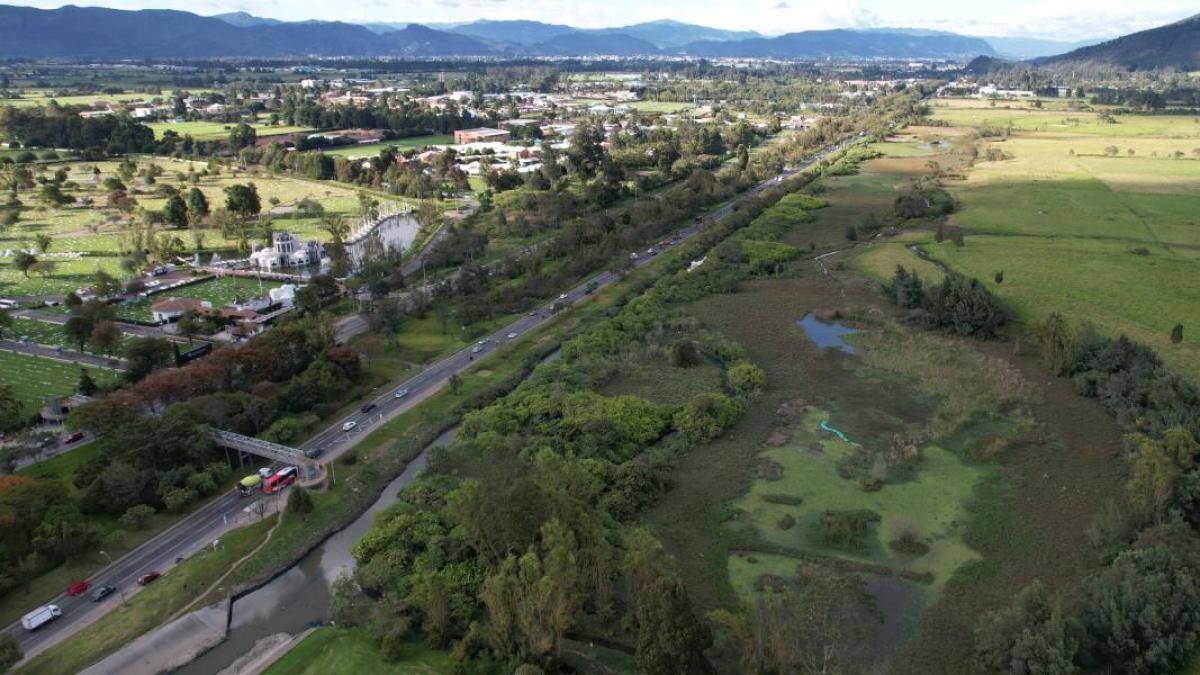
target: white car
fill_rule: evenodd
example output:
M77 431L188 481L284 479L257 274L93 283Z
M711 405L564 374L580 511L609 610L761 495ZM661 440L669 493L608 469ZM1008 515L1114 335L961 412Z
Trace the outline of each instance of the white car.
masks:
M342 431L348 432L352 430L357 427L357 421L348 421L342 425Z
M477 345L472 348L471 353L473 354L477 354L481 352L483 348L479 345Z
M568 297L566 293L562 293L559 297L560 300L567 299L567 297Z
M517 338L518 334L516 332L512 332L506 335L508 340L512 340Z
M394 398L399 399L406 397L409 393L409 390L405 389L401 389L394 393Z
M269 478L273 473L271 468L267 467L262 467L258 469L259 476L263 479Z

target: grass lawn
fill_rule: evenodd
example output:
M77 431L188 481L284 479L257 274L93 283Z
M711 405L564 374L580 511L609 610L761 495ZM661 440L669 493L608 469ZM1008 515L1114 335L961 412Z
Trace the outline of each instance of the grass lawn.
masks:
M433 145L447 145L453 143L453 135L427 135L366 144L343 146L323 151L326 154L336 156L371 157L388 148L421 148Z
M68 396L74 394L80 375L80 367L73 363L0 350L0 381L13 387L16 397L24 405L25 413L34 414L44 403L48 396ZM88 370L94 380L101 384L119 377L118 373L89 366Z
M17 317L12 327L5 335L10 339L23 340L27 338L33 343L50 346L60 346L65 348L78 349L79 345L73 341L68 339L62 325L27 318ZM128 340L136 338L123 334L114 353L119 353ZM85 344L85 349L89 348Z
M419 643L413 643L404 648L401 660L387 662L373 645L365 629L342 629L330 627L322 627L317 629L266 670L263 675L357 675L362 673L407 675L448 674L453 672L454 663L446 653L433 650Z
M228 137L230 130L235 127L237 123L210 122L204 121L186 121L184 122L155 122L147 125L155 132L156 137L160 137L166 131L173 130L181 136L190 135L196 140L200 141L224 139ZM281 125L253 124L254 129L258 137L264 137L311 131L310 127Z
M151 306L158 300L170 297L183 298L193 298L210 302L215 310L236 302L267 294L270 290L281 286L282 282L230 276L217 278L189 285L140 299L135 302L117 305L117 315L121 318L148 321L152 319Z

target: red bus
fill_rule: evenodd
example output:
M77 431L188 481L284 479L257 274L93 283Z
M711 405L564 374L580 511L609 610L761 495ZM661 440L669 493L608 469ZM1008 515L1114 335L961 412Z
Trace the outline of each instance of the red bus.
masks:
M297 477L297 471L296 467L286 467L268 477L263 484L263 492L267 494L272 494L294 483Z

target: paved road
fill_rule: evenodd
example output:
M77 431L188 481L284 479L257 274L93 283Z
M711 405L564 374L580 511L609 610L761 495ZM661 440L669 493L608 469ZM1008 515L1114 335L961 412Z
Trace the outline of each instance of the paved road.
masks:
M145 326L118 321L113 322L123 334L128 336L162 338L182 343L189 343L187 339L180 336L165 332L161 327L153 326ZM13 310L12 315L59 325L65 324L71 315L36 309ZM204 341L197 338L196 342Z
M551 320L553 306L558 303L569 308L589 295L589 287L598 290L618 280L618 275L605 271L592 276L556 299L487 336L477 343L430 365L420 373L368 402L374 406L369 412L356 412L336 421L301 447L307 453L320 453L322 460L332 459L354 446L380 424L411 408L445 384L452 374L461 372L494 352L499 345L521 336ZM208 544L228 527L227 523L239 518L246 523L258 515L243 513L252 500L232 491L200 509L90 579L95 586L106 584L129 590L137 588L135 579L151 570L165 571L173 565L177 557L187 555ZM59 596L50 601L62 607L62 617L32 633L24 631L17 622L4 630L16 638L25 654L31 655L67 637L113 608L121 601L117 593L96 604L86 595L78 598ZM780 180L772 178L752 188L734 200L710 212L709 218L719 219L731 213L736 202L776 185ZM784 173L789 177L844 147L838 144ZM691 224L669 236L677 241L684 241L700 232L703 224ZM638 267L650 263L654 257L641 256L633 263ZM402 390L408 392L403 396L396 396Z
M59 347L53 347L39 344L0 339L0 350L16 352L49 359L101 368L120 370L126 370L127 363L122 359L114 357L105 357Z

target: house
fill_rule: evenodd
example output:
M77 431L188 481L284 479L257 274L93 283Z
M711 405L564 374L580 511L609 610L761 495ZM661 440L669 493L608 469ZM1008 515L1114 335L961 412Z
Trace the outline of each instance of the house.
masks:
M454 131L454 145L460 145L481 142L506 142L512 137L509 131L491 128L480 127L470 129L458 130Z
M103 110L95 110L81 111L77 114L84 119L89 119L108 116L115 114L112 110L105 109Z
M272 246L258 250L251 254L249 258L252 264L261 269L269 271L285 267L301 267L319 262L324 254L323 246L318 242L314 240L303 242L293 234L288 232L274 232L272 240Z
M153 320L157 323L166 323L177 321L188 310L198 313L205 313L212 310L212 303L192 298L179 298L169 297L155 301L151 308Z

